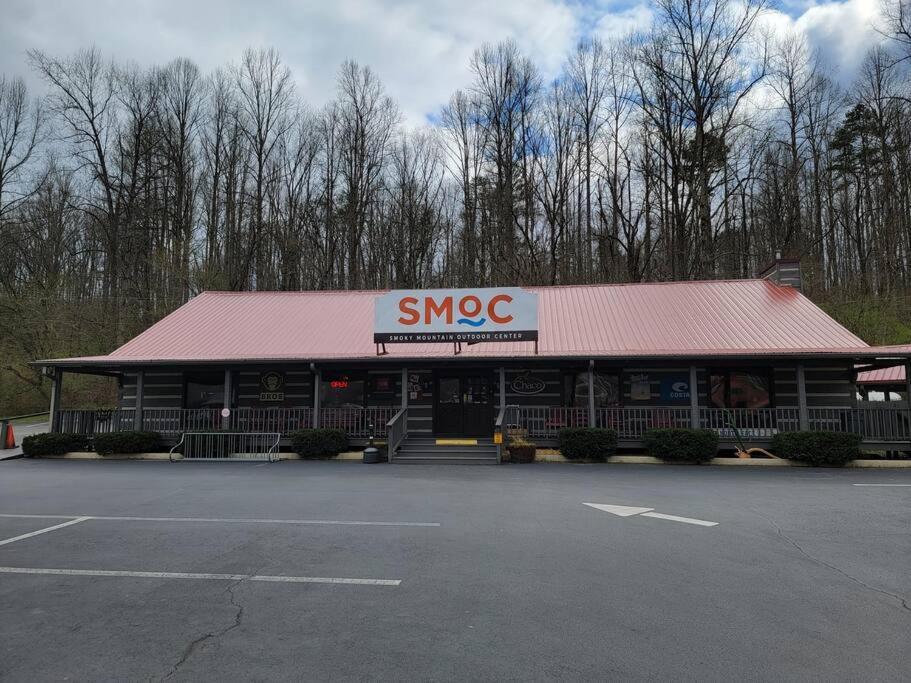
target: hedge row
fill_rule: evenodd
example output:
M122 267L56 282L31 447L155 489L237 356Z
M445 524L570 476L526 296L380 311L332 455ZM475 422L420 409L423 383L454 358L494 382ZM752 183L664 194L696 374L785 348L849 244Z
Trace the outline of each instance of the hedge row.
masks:
M780 457L806 463L815 466L842 466L850 461L861 457L860 445L861 437L855 434L823 431L813 432L801 432L779 433L772 438L771 451Z
M559 433L559 448L562 455L569 460L586 460L603 461L616 453L617 435L616 430L595 428L562 428Z
M706 462L715 457L718 451L719 438L716 431L704 429L668 428L646 430L643 440L647 454L669 462Z
M158 432L144 431L124 431L104 434L98 434L94 436L93 441L94 450L101 455L142 453L155 452L161 448L161 436Z
M43 433L25 437L22 441L21 447L24 455L33 456L62 455L69 452L78 451L83 451L89 448L89 439L88 435L56 433Z
M81 434L49 433L38 434L26 437L22 442L23 454L27 456L37 456L62 455L70 452L92 450L102 455L153 452L161 448L161 435L155 432L123 431L104 434L98 434L93 437Z
M304 429L291 432L289 437L293 450L303 458L308 459L323 459L330 458L348 450L349 444L348 437L345 431L340 429L324 429Z

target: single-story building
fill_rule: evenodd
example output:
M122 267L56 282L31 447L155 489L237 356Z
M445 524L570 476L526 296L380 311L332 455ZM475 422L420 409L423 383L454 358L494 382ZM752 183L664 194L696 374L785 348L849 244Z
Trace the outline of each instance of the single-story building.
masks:
M541 446L555 445L562 427L593 426L616 429L621 448L639 448L645 430L656 427L703 427L716 430L730 448L739 436L750 445L765 445L780 431L827 430L859 432L870 449L911 450L911 404L905 402L868 402L858 398L857 373L911 363L911 346L871 347L831 318L801 293L799 266L779 258L756 279L718 281L406 291L204 292L108 355L35 361L53 378L52 430L89 433L131 429L154 430L176 440L183 432L221 430L285 435L299 428L330 427L345 429L353 443L365 443L371 431L388 442L393 461L420 460L447 443L459 444L457 455L497 458L502 433L521 433ZM102 411L60 406L60 386L67 372L115 376L119 387L118 406Z

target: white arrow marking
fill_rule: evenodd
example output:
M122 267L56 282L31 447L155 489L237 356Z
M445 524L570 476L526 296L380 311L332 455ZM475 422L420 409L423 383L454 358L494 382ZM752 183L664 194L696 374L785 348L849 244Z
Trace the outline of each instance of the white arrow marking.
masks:
M709 527L719 525L715 522L664 514L655 512L647 512L641 516L679 522L696 525Z
M622 517L628 517L638 515L653 518L679 522L708 527L717 526L719 523L709 521L654 512L652 508L624 506L590 503L584 503L584 505Z
M640 507L633 507L591 503L584 503L584 505L622 517L627 517L649 512L653 510L653 508Z

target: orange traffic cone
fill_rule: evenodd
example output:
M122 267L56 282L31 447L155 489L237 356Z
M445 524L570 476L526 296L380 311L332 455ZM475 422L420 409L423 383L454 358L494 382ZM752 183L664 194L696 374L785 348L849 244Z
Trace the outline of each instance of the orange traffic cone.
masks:
M11 449L16 447L16 444L13 426L11 423L7 423L4 438L4 449Z

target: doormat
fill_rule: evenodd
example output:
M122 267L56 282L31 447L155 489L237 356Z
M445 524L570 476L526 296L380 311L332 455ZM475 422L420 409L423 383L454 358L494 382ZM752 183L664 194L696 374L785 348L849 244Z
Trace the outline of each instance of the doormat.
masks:
M472 446L477 445L477 439L436 439L436 445L443 446Z

